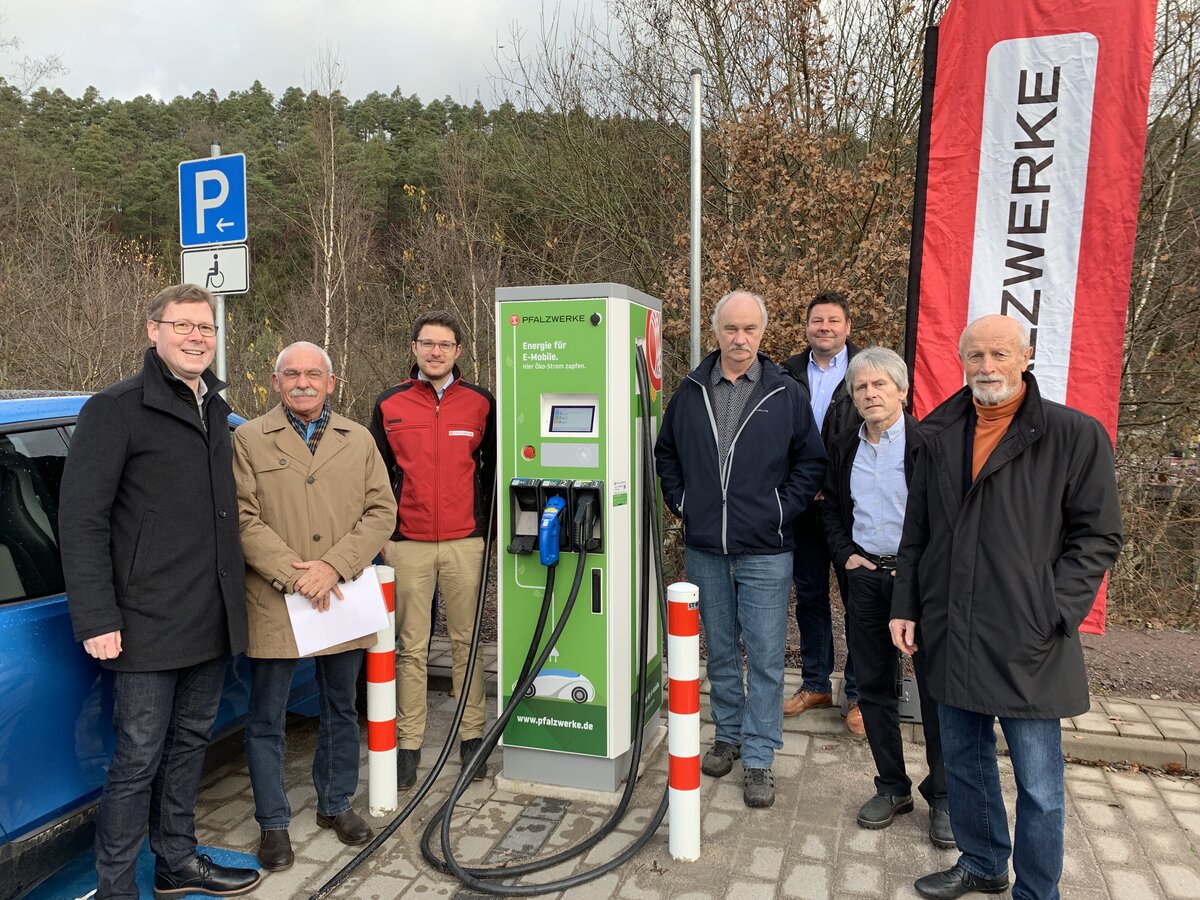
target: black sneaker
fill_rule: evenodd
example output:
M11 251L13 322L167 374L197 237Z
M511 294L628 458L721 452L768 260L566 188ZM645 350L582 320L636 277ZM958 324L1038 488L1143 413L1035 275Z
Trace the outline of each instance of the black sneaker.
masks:
M257 869L236 868L217 865L207 854L197 854L179 870L168 872L156 865L154 879L154 892L163 895L197 893L216 896L233 896L246 893L257 886L262 876Z
M714 777L722 777L730 772L734 761L740 758L740 748L728 742L717 740L706 753L702 761L701 770L704 774Z
M474 755L482 748L482 738L474 738L461 741L460 746L460 761L463 768L465 768ZM484 781L488 776L488 766L485 759L475 772L472 781Z
M412 787L416 783L417 768L420 758L421 749L398 749L397 756L397 786L399 790L405 790Z
M912 812L914 807L911 795L891 795L879 793L869 800L859 809L857 820L859 826L866 829L881 829L891 825L896 815Z
M749 768L745 770L744 787L744 802L747 807L756 808L767 808L773 805L775 798L775 791L773 775L770 768Z

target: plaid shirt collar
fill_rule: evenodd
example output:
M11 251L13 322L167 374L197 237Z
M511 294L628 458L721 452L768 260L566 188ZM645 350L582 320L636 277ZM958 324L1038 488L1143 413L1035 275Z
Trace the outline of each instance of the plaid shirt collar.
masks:
M311 453L315 454L318 444L326 429L330 418L330 410L328 404L323 406L320 416L308 423L304 422L285 406L284 411L287 419L308 447Z

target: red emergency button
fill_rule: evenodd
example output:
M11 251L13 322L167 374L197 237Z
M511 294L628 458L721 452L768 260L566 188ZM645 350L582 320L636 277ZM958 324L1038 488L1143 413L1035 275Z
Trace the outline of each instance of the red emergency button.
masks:
M525 445L522 451L522 455L524 459L529 460L535 459L536 451L533 445Z

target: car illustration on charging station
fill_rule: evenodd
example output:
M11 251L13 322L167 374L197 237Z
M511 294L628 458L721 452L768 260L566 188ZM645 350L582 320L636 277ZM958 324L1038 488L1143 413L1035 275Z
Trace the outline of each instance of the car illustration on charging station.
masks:
M573 701L582 704L592 701L595 697L595 688L590 679L580 673L566 669L553 668L541 670L538 675L525 692L525 698L537 697L544 699Z

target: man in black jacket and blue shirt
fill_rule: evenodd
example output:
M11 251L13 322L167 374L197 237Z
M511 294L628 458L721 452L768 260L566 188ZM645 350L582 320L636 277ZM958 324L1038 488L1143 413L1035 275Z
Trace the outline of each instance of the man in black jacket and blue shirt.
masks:
M861 828L878 829L891 825L895 815L912 812L911 780L906 772L899 723L899 701L896 695L897 650L892 644L889 625L894 578L911 473L923 442L916 419L903 411L909 385L905 362L889 348L869 347L856 354L847 367L845 381L863 424L847 429L832 441L822 509L830 553L847 584L847 644L857 663L859 704L876 769L876 794L861 807L856 818ZM915 659L928 773L919 788L929 807L929 837L934 846L951 850L955 845L949 815L936 702L927 693L923 657L918 655Z
M794 694L783 702L783 715L790 716L832 705L831 676L835 663L829 588L830 556L822 520L822 496L796 519L793 576L796 592L796 619L800 634L802 685ZM858 349L850 340L851 320L849 302L845 296L830 290L816 294L806 310L806 335L810 346L784 361L783 368L795 378L811 408L827 454L837 435L862 421L848 393L845 374ZM848 649L844 671L844 696L847 701L846 727L852 734L864 733L852 653ZM844 570L834 569L845 606L847 590Z
M707 670L716 736L702 763L702 771L713 777L725 776L740 755L744 771L744 802L751 807L769 807L774 803L773 756L782 745L782 693L787 611L792 565L792 521L808 506L821 484L825 470L825 453L809 407L795 382L757 350L768 322L765 304L757 295L738 290L720 299L711 319L719 347L682 381L668 406L656 447L657 468L667 506L684 521L685 566L689 579L700 588L700 609L708 649ZM747 673L743 689L740 637L745 650Z
M894 644L907 654L924 653L930 693L938 702L952 825L961 854L954 868L918 878L914 886L924 898L956 898L971 891L1002 893L1007 887L1009 855L1015 872L1013 900L1057 900L1064 850L1064 772L1059 721L1089 709L1088 687L1078 629L1092 607L1101 579L1120 554L1122 531L1111 441L1103 426L1088 415L1043 398L1028 367L1034 350L1017 320L993 314L970 323L960 338L960 356L968 385L937 407L920 425L926 444L914 470L906 511L890 625ZM994 721L999 717L1017 782L1015 840L1010 843L997 765Z
M207 370L215 352L214 297L196 285L184 284L162 290L150 304L146 326L150 343L142 371L95 394L83 406L73 435L61 486L60 521L63 566L74 633L85 651L113 673L114 749L96 823L97 900L136 900L135 864L147 826L156 859L154 885L157 894L200 893L227 896L249 892L261 878L256 869L222 867L195 849L194 812L205 754L230 655L243 652L247 641L247 619L227 402L218 393L225 385Z

